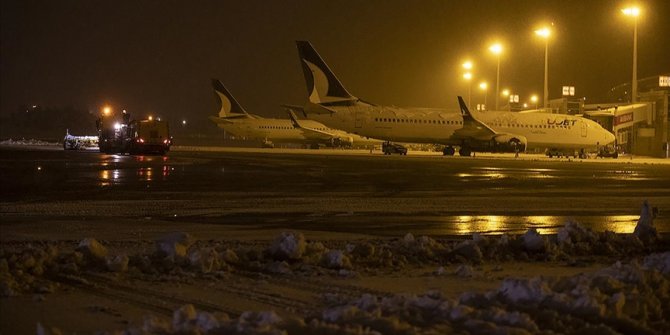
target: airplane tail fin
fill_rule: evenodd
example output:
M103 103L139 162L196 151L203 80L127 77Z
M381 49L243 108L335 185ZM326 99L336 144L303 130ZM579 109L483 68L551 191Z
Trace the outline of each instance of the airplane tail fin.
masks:
M298 120L293 110L289 109L288 108L287 113L288 115L294 128L299 129L303 128L299 121Z
M469 110L462 96L458 96L458 98L461 114L463 118L463 122L464 126L473 127L479 130L486 130L486 132L494 134L498 134L497 132L476 118Z
M316 104L334 102L357 100L357 98L349 93L313 47L309 41L296 41L300 59L307 87L307 92L309 96L309 101Z
M460 96L458 96L459 105L462 117L463 117L464 121L470 121L474 120L474 119L462 97Z
M298 112L302 114L305 117L307 117L307 112L306 112L304 107L302 106L286 104L281 104L281 107L288 113L294 113L294 114Z
M224 86L220 81L216 79L212 79L212 85L221 105L219 113L219 117L224 118L228 117L244 115L249 115L243 108L235 99L232 95Z

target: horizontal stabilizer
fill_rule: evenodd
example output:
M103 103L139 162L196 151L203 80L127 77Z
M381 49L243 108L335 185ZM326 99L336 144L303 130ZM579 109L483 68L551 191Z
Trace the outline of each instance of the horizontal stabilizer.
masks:
M306 113L304 106L285 104L281 104L280 106L286 110L288 112L299 113L303 115L305 117L307 117L307 111Z

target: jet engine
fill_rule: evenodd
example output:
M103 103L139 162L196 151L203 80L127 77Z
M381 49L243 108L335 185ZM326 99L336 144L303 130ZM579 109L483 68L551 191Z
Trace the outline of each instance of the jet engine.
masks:
M525 152L527 145L527 140L524 136L509 134L497 134L493 139L495 144L495 148L497 152Z
M353 146L353 138L351 137L337 137L332 139L333 148L334 147L349 147Z

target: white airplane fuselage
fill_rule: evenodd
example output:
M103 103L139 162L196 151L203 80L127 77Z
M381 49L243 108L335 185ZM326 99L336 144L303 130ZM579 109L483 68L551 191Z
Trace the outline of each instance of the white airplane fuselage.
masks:
M216 122L218 127L238 137L249 139L253 139L275 143L289 143L328 144L328 140L315 138L306 136L302 130L294 127L290 119L243 118L227 120L223 118L211 117L212 121ZM343 131L329 128L323 124L313 120L304 120L300 123L307 127L331 133L338 136L343 142L347 142L353 145L361 145L378 144L380 141L365 138L361 136L353 134L348 134Z
M404 108L375 106L360 102L356 102L346 106L310 103L306 109L317 113L308 113L309 117L328 126L356 134L385 140L402 142L429 143L458 146L463 144L462 140L455 137L454 133L463 127L463 117L459 112L427 108ZM527 140L527 149L563 148L568 149L589 149L613 143L615 139L614 135L595 122L586 118L569 115L545 113L523 113L490 111L482 112L472 111L479 120L497 132L524 136Z

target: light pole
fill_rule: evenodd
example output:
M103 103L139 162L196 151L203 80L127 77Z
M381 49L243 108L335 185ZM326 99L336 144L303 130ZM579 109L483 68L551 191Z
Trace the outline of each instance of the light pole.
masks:
M473 67L473 62L469 60L466 60L462 65L463 69L466 71L463 75L463 77L468 83L468 106L470 106L471 102L471 83L472 75L471 71Z
M500 43L496 43L489 47L489 50L497 56L497 64L496 85L496 92L495 97L496 95L495 107L497 111L499 108L499 102L498 104L499 98L499 93L500 71L500 55L503 49L501 44Z
M637 98L637 23L638 19L637 19L640 14L640 9L637 7L630 7L622 9L622 13L627 16L632 16L634 21L634 29L633 52L633 62L632 77L632 81L631 102L636 104Z
M486 82L482 82L479 84L480 90L481 88L484 92L484 109L487 109L487 98L488 92L487 90L488 86Z
M549 37L551 33L550 29L547 27L545 27L534 31L537 35L543 37L545 40L545 53L544 76L544 98L543 100L544 104L544 108L548 108L548 100L549 102L548 93L548 43Z
M503 89L501 93L501 95L505 97L505 99L508 103L508 111L511 110L511 102L512 102L510 98L510 90L508 89Z
M463 77L468 83L468 106L471 106L471 85L472 73L468 72L467 71L464 75L463 73Z

